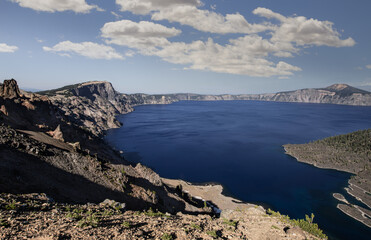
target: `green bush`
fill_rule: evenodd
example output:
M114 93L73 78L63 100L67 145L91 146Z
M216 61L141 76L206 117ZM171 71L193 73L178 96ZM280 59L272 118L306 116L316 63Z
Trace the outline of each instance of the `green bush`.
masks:
M322 230L317 227L319 226L315 223L313 223L314 215L312 212L311 217L307 215L305 215L305 219L290 219L289 216L285 215L281 215L278 211L276 212L270 209L267 210L268 214L275 217L279 218L281 221L292 224L292 225L300 227L303 230L313 235L322 239L328 239L328 237L324 234Z
M99 223L99 220L95 214L92 214L82 219L78 222L77 226L82 227L90 226L95 227L97 227Z
M217 232L214 230L212 231L207 231L207 234L210 236L214 238L218 238Z
M163 240L173 240L173 236L171 234L165 233L164 233L161 238Z

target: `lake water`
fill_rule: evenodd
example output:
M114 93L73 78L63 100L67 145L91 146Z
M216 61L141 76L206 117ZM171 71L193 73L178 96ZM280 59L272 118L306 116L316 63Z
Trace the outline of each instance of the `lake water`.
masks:
M304 218L305 214L315 213L315 220L331 239L370 239L371 233L370 229L349 217L336 208L338 201L332 197L332 193L339 192L355 203L345 191L350 174L331 170L318 169L310 165L298 162L293 158L285 154L282 145L289 143L303 143L339 134L343 134L362 129L371 128L371 107L360 107L324 104L287 103L250 101L222 101L200 102L185 101L167 105L149 105L136 107L135 113L119 116L119 120L124 123L123 128L110 130L106 138L116 149L123 150L126 158L134 162L141 162L152 168L162 176L168 178L180 178L194 183L215 182L222 184L227 194L247 202L259 203L288 215L293 218Z

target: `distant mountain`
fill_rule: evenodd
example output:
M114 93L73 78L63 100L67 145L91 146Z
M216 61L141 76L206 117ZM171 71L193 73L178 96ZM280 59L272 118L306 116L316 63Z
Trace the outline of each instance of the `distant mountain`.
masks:
M156 95L136 94L126 95L133 105L146 104L154 104L158 103L163 104L184 100L203 101L226 100L252 100L267 101L290 102L319 103L351 105L367 106L371 106L371 93L367 91L355 88L345 84L335 84L325 88L303 89L292 91L274 93L260 94L247 94L233 95L229 94L217 95L205 95L185 93L177 94Z
M281 92L274 94L266 94L250 95L257 100L289 102L321 103L336 104L350 105L371 106L371 93L367 91L355 88L346 84L335 84L325 88L303 89L297 90L295 91Z

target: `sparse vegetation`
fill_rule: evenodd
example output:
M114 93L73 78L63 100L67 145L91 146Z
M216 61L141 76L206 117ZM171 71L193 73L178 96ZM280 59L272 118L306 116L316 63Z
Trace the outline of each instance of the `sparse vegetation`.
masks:
M193 229L202 230L201 226L193 223L190 225Z
M87 216L79 221L77 225L79 227L86 227L88 226L97 227L99 223L99 220L97 216L95 215L97 214L91 214Z
M11 201L13 202L7 204L6 206L5 204L5 209L8 210L15 210L17 208L15 200Z
M60 88L49 90L37 92L39 94L50 96L56 95L57 93L57 92L62 95L68 96L72 96L71 90L79 86L81 84L74 84L72 85L68 85Z
M314 216L313 212L310 217L307 215L305 215L305 219L290 219L290 217L289 216L280 214L278 211L276 212L270 209L268 209L268 214L269 214L274 217L276 217L282 221L299 227L303 230L313 235L322 239L328 239L328 238L323 232L321 229L319 229L317 224L313 222Z
M1 219L0 220L0 227L6 227L10 226L9 222L7 220Z
M127 221L126 221L121 224L121 225L126 228L131 228L131 224Z
M223 224L229 225L230 226L234 228L235 230L237 227L238 221L224 219Z
M210 236L214 238L218 238L217 232L214 230L212 231L207 231L207 234Z
M165 214L161 212L157 212L153 211L153 210L150 206L149 210L148 210L143 213L147 216L156 217L170 217Z
M168 233L164 233L161 238L163 240L172 240L173 238L173 236L172 235Z

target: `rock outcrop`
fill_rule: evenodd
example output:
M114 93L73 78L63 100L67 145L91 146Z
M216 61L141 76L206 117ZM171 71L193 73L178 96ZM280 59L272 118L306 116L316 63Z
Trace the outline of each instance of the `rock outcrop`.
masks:
M121 123L116 119L115 115L131 112L133 109L127 102L126 96L121 94L117 93L109 82L97 81L83 83L67 86L61 88L48 91L40 92L40 94L44 94L48 96L53 105L57 106L70 121L92 132L97 136L103 135L105 131L111 128L116 128L121 126Z
M12 98L16 98L20 97L20 91L18 87L17 82L13 79L9 80L4 80L4 82L0 87L0 97L12 99Z

